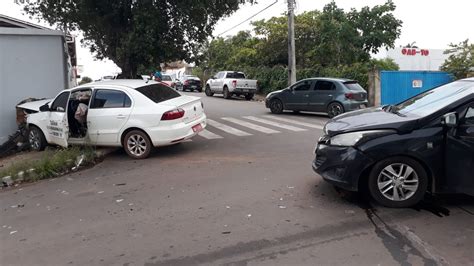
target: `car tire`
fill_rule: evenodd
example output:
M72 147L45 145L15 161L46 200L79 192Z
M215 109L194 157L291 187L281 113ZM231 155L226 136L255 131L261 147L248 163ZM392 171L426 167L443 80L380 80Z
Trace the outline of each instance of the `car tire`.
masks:
M274 114L281 114L283 111L284 110L282 101L278 99L274 99L270 101L270 111Z
M231 95L229 91L227 86L226 85L223 89L223 97L226 99L230 99L231 97Z
M152 151L153 145L151 141L146 133L140 130L132 130L126 134L123 142L123 146L127 154L134 159L143 159L147 158Z
M337 102L333 102L328 105L327 112L330 118L336 117L337 116L343 113L344 113L344 107L339 103Z
M202 93L202 88L196 90L200 93Z
M379 162L372 168L368 180L368 186L371 196L381 205L392 208L401 208L413 206L422 200L427 190L428 182L428 177L426 172L422 165L415 160L407 157L401 157L399 156L386 159Z
M42 130L35 126L30 126L28 134L28 139L30 146L31 149L37 151L43 151L46 147L48 143L47 142Z
M254 95L253 93L250 93L245 95L245 99L249 101L253 99Z
M209 97L212 97L214 94L211 90L209 85L207 85L205 89L205 95Z

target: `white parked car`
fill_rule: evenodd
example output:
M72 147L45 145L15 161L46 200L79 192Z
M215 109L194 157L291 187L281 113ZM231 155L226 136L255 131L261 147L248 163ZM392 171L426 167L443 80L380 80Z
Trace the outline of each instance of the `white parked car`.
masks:
M199 97L181 95L166 85L152 81L134 80L115 80L87 84L63 91L57 95L55 99L45 102L31 102L18 106L21 108L39 111L28 115L27 122L29 129L29 142L34 150L43 150L47 144L54 144L66 147L72 144L90 144L100 146L123 146L128 155L136 159L142 159L148 156L153 147L172 145L189 139L196 135L206 127L206 116L203 109L203 105Z

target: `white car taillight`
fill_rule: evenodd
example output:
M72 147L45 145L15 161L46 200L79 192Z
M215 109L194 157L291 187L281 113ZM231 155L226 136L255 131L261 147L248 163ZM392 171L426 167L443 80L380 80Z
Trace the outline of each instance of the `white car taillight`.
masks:
M161 120L173 120L181 118L184 116L185 112L183 109L179 108L179 109L172 110L164 113L162 116Z

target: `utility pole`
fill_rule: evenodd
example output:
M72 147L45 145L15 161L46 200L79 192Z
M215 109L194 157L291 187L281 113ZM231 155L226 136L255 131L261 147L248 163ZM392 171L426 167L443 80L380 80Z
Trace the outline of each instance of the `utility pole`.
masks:
M289 86L295 83L296 81L296 68L295 51L295 47L294 24L294 11L296 3L296 0L287 0L288 4L288 84Z

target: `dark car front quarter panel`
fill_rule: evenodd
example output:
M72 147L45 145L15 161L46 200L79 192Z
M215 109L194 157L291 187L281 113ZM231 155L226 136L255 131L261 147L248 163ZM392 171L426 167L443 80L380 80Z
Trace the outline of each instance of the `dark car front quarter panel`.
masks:
M444 133L442 127L433 127L415 130L407 134L393 134L377 138L362 144L358 148L375 162L377 162L391 157L402 156L411 158L419 162L425 169L430 179L430 192L436 192L439 190L438 183L439 178L443 178L444 174L444 160L443 156L444 146Z

